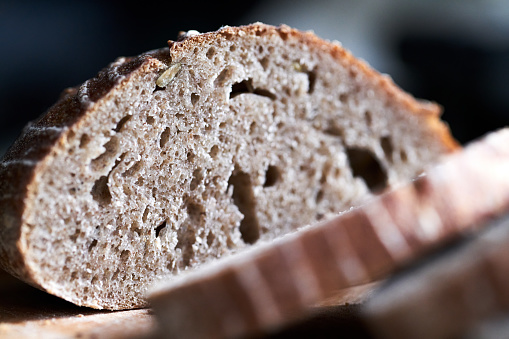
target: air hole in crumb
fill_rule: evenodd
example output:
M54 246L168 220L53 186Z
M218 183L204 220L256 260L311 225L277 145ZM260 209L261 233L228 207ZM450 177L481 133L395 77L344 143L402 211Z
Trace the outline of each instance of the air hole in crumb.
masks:
M378 160L371 151L360 148L347 148L346 153L354 176L363 179L370 191L374 192L387 187L387 175Z
M75 242L80 235L81 235L81 231L78 229L76 229L73 235L70 236L71 241L74 242Z
M261 54L263 54L264 50L263 46L261 45L259 45L258 49L258 53Z
M145 222L146 222L149 214L149 207L147 206L144 211L142 218L142 221Z
M91 140L90 136L87 134L83 134L80 139L80 142L79 147L81 148L85 148Z
M95 285L96 284L98 280L98 276L95 275L95 277L94 275L91 281L91 285Z
M210 47L206 53L206 55L208 59L212 59L212 58L215 54L216 51L214 47Z
M328 135L335 137L338 137L342 139L344 138L344 131L340 127L333 125L329 126L323 131L323 132Z
M226 67L228 68L223 69L217 77L214 82L215 86L218 87L223 87L226 83L232 76L234 72L234 69L231 67Z
M241 222L239 228L242 238L245 243L252 244L258 240L260 236L260 229L259 222L256 215L256 202L250 176L246 173L236 168L233 174L228 181L229 185L233 186L233 193L232 197L235 204L244 217Z
M390 137L388 136L386 136L381 138L381 146L383 150L385 155L389 162L392 162L393 160L393 152L394 150L392 142Z
M204 177L203 172L201 168L198 168L193 171L193 178L190 184L190 189L191 191L195 190L198 186L202 182Z
M123 261L125 261L129 258L130 254L130 251L128 250L123 250L120 255L120 259Z
M346 103L348 98L348 94L346 93L341 93L339 97L340 102L344 104Z
M121 131L124 126L132 117L132 115L128 115L124 117L123 117L117 124L114 130L117 133Z
M91 252L95 246L97 246L98 241L95 239L94 239L91 244L90 244L88 248L88 252Z
M148 116L146 119L147 124L152 125L155 123L155 118L151 116Z
M161 230L166 227L167 224L165 220L164 222L155 228L155 236L158 237L159 237Z
M400 153L400 158L402 162L406 162L408 161L408 157L406 152L405 150L401 150Z
M369 111L365 111L364 116L367 126L370 127L372 126L373 120L371 111L367 110Z
M93 199L99 203L99 205L103 206L108 204L112 202L112 198L108 185L108 177L106 176L102 176L97 180L96 180L92 188L91 193Z
M232 89L230 93L230 99L235 97L241 94L249 93L258 95L266 97L272 100L276 100L276 95L271 92L268 90L260 88L254 88L252 84L252 79L249 79L233 84Z
M190 151L189 151L186 156L186 157L189 162L193 162L195 160L196 156L194 152Z
M249 132L252 136L256 131L257 124L254 120L250 125L249 130Z
M213 145L209 152L209 155L214 159L216 158L219 152L219 148L218 145L214 145L214 147Z
M112 137L103 147L105 148L105 152L100 155L96 158L91 161L91 165L93 170L98 171L96 170L101 170L108 166L112 160L116 158L120 145L118 138Z
M230 49L231 52L235 52L237 48L236 45L231 45L229 49Z
M308 84L309 82L308 88L308 92L309 94L313 93L314 89L315 89L316 81L317 78L316 71L312 70L313 71L307 71L306 74L308 78Z
M275 165L270 165L267 170L265 176L265 181L263 185L263 187L271 187L275 185L281 178L281 172L278 167L274 166Z
M213 243L216 237L215 236L212 232L209 232L207 236L207 244L209 247L212 246Z
M193 93L191 95L191 102L193 106L195 106L199 100L200 98L199 94Z
M270 60L269 57L266 56L259 60L260 63L263 69L266 71L268 68Z
M326 183L332 168L332 163L329 161L327 161L324 165L322 169L322 173L321 177L319 181L322 185Z
M153 93L157 93L155 92L163 90L165 89L165 87L161 87L157 85L156 85L153 91Z
M324 197L324 193L323 190L320 189L317 193L315 199L316 203L318 204L322 202Z
M199 203L193 202L189 202L186 204L186 208L189 219L193 225L201 222L205 215L205 209L203 205Z
M161 148L164 147L169 140L171 132L171 130L168 126L161 134L160 138L160 142L159 143Z

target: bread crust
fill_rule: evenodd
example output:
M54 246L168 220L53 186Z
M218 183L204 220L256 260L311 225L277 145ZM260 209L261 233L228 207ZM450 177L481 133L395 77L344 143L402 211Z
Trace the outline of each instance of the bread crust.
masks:
M331 42L321 39L312 32L305 32L283 25L277 27L260 23L250 25L235 27L225 27L215 32L195 35L180 41L168 41L171 52L172 60L178 61L181 53L192 50L196 45L211 43L217 40L224 39L228 40L237 35L244 36L279 36L284 40L292 40L316 50L331 55L341 64L361 73L382 89L395 104L403 105L407 109L415 114L425 116L428 126L449 150L458 150L460 146L450 133L448 126L439 119L443 109L436 103L423 100L418 100L398 87L388 75L383 75L372 68L365 61L356 58L338 42Z
M440 110L439 106L433 103L417 101L413 97L397 88L389 77L380 74L373 70L365 63L356 59L338 44L327 42L310 33L305 33L285 26L275 27L258 23L252 25L237 27L226 27L214 32L193 36L178 42L169 41L170 48L153 51L138 57L128 58L121 58L79 87L66 90L56 104L37 120L29 124L18 139L7 152L0 164L0 240L0 266L17 277L41 289L37 282L37 273L28 268L23 259L28 247L22 240L23 229L31 227L25 221L24 216L34 203L32 198L37 187L37 177L45 170L47 162L68 139L86 116L94 111L96 106L113 91L121 90L123 83L138 72L159 72L174 61L178 61L183 52L210 42L218 41L236 36L260 35L279 35L282 39L305 44L311 49L330 54L340 63L364 75L385 91L394 105L402 105L416 115L424 116L430 130L443 144L445 150L452 151L459 147L450 134L446 125L439 120Z

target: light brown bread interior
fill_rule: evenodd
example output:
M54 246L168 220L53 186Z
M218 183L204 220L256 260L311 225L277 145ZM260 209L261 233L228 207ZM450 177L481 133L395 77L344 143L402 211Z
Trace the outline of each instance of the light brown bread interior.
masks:
M102 74L100 80L92 80L67 94L46 116L26 129L24 139L15 145L2 164L4 193L0 200L9 203L5 173L18 173L24 186L17 196L23 202L21 210L2 212L4 266L11 272L37 286L77 304L98 308L119 309L146 306L145 291L156 278L174 274L261 241L268 240L348 209L378 189L390 187L415 176L442 154L452 151L457 146L440 120L437 105L417 101L395 87L387 77L379 75L339 46L319 39L310 33L258 24L189 37L164 49L133 59L121 58ZM26 136L46 134L52 142L42 150Z

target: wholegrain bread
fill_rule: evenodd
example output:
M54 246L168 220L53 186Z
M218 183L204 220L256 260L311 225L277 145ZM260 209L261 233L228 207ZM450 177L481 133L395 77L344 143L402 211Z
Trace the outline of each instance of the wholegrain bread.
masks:
M256 24L204 34L188 33L168 48L154 51L132 58L121 58L79 87L65 91L61 99L42 117L28 126L0 163L0 265L24 281L77 304L96 308L123 309L146 306L145 290L158 277L176 274L261 241L266 241L346 210L368 196L416 176L424 167L458 147L439 118L440 108L433 103L418 101L395 86L389 78L378 73L337 44L324 41L314 35L287 28Z
M357 287L356 299L361 302L377 285L372 283L380 280L436 247L475 230L486 221L509 211L509 153L506 149L509 139L509 130L503 130L450 156L412 183L400 187L325 223L301 230L266 244L209 264L198 270L161 284L153 291L149 299L156 313L162 330L168 337L197 338L230 338L247 337L276 330L305 316L318 304L331 297L337 305L352 302L350 295L344 292ZM442 265L442 270L434 272L433 279L420 278L418 285L397 284L386 297L382 292L377 310L376 324L383 329L395 328L391 334L401 338L437 338L434 322L451 325L450 318L463 322L461 316L454 312L443 318L440 311L441 303L456 298L456 293L448 297L444 293L433 295L427 292L445 286L448 293L454 289L449 282L439 283L449 270L448 279L457 283L470 283L451 266ZM471 314L477 307L473 306L462 313ZM481 269L468 271L479 277ZM492 274L477 278L486 282ZM426 318L426 312L432 313L433 317ZM497 275L508 271L505 267ZM492 251L488 245L483 251ZM389 296L399 296L393 301ZM463 307L462 302L453 306ZM415 280L412 275L408 280Z

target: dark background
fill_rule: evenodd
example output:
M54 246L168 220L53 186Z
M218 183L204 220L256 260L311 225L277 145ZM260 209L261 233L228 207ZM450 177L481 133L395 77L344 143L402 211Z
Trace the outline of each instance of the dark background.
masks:
M381 72L390 74L399 85L416 96L439 102L445 109L444 119L449 122L454 135L462 142L471 140L489 131L507 125L509 115L509 1L425 0L418 2L401 0L353 1L316 0L312 2L283 0L275 1L186 1L157 3L137 1L0 1L0 156L20 132L24 125L41 114L58 99L59 94L64 88L81 84L119 56L136 55L149 50L166 46L166 40L176 38L178 31L193 29L203 32L215 30L224 25L237 25L260 21L276 25L282 23L305 30L313 29L320 37L338 40L355 55L364 59Z

